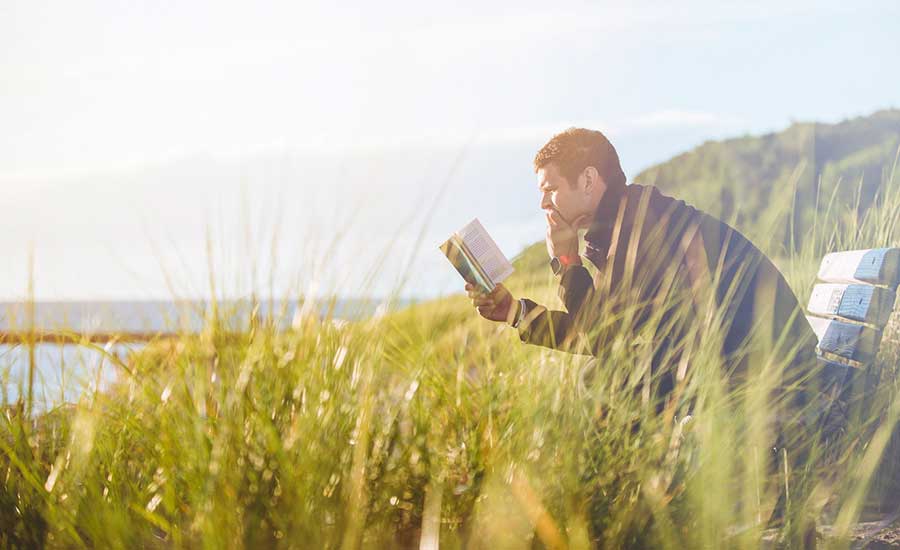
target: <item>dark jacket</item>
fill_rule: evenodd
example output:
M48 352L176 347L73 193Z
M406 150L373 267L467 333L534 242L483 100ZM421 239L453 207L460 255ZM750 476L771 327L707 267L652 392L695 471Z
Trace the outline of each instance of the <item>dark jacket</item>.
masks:
M699 326L719 330L722 356L731 376L738 378L751 362L772 355L790 358L793 364L806 364L815 357L816 338L787 282L770 260L737 230L681 201L664 195L654 187L633 184L618 192L608 191L599 204L587 235L584 257L598 269L594 278L585 266L572 266L563 273L558 293L566 309L555 312L526 299L524 317L518 328L523 342L579 353L598 355L613 331L629 330L635 335L647 321L653 319L655 352L653 370L671 366L684 348L684 339L690 334L696 340ZM673 380L661 381L663 394L671 387Z

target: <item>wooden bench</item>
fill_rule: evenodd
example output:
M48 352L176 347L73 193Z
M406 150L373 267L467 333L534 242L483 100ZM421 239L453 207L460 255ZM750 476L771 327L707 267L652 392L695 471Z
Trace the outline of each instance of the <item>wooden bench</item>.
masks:
M873 363L877 355L883 331L893 310L897 286L900 281L900 248L881 248L830 253L823 258L818 273L819 284L814 285L807 308L807 318L818 338L817 355L825 364L826 371L845 385L856 371Z
M855 374L868 372L865 368L873 364L877 356L883 332L893 310L897 288L900 281L900 248L881 248L830 253L822 259L817 277L820 282L814 286L807 307L807 319L818 337L817 354L822 366L822 386L829 386L828 391L834 397L842 393L841 401L859 397L867 389L854 387L859 379L866 378ZM857 523L852 529L854 539L868 540L900 517L900 511L896 511L879 523ZM774 548L782 532L774 528L764 531L762 548ZM830 527L825 527L823 535L828 540Z

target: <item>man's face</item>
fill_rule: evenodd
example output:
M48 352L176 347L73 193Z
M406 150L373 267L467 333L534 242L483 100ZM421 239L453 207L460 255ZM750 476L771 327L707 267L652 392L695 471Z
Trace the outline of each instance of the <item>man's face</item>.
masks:
M583 215L591 213L589 195L584 188L583 178L579 178L573 185L561 174L556 163L550 163L537 171L538 186L541 193L540 208L548 213L554 209L566 222L570 224Z

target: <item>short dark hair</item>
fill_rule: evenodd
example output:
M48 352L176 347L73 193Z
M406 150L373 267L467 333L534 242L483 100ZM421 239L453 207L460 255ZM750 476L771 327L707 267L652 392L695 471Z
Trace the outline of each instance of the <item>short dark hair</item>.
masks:
M623 189L626 181L616 150L605 136L598 131L572 127L555 135L538 151L534 159L535 172L551 163L556 163L562 175L574 186L579 175L589 166L594 166L608 187L614 189Z

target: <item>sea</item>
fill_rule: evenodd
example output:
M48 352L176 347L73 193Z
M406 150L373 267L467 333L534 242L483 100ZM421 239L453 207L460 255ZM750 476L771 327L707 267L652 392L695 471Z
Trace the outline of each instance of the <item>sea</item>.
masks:
M211 302L200 300L160 301L83 301L35 302L33 309L23 302L0 302L0 334L27 332L30 326L42 333L92 334L129 333L155 334L178 332L197 332L201 330L212 309ZM116 365L108 360L108 353L121 358L144 347L144 343L118 343L99 346L103 351L82 345L71 344L39 343L34 346L35 364L33 395L35 412L48 410L63 403L74 403L88 392L108 387L119 375ZM354 298L316 301L260 301L255 307L251 301L224 301L216 304L220 320L233 329L247 327L253 314L259 319L272 321L286 330L302 316L311 314L333 321L353 321L381 314L388 309L400 308L410 304L413 300L399 300L388 303L384 300ZM27 344L0 342L0 406L14 403L27 394L31 350Z

